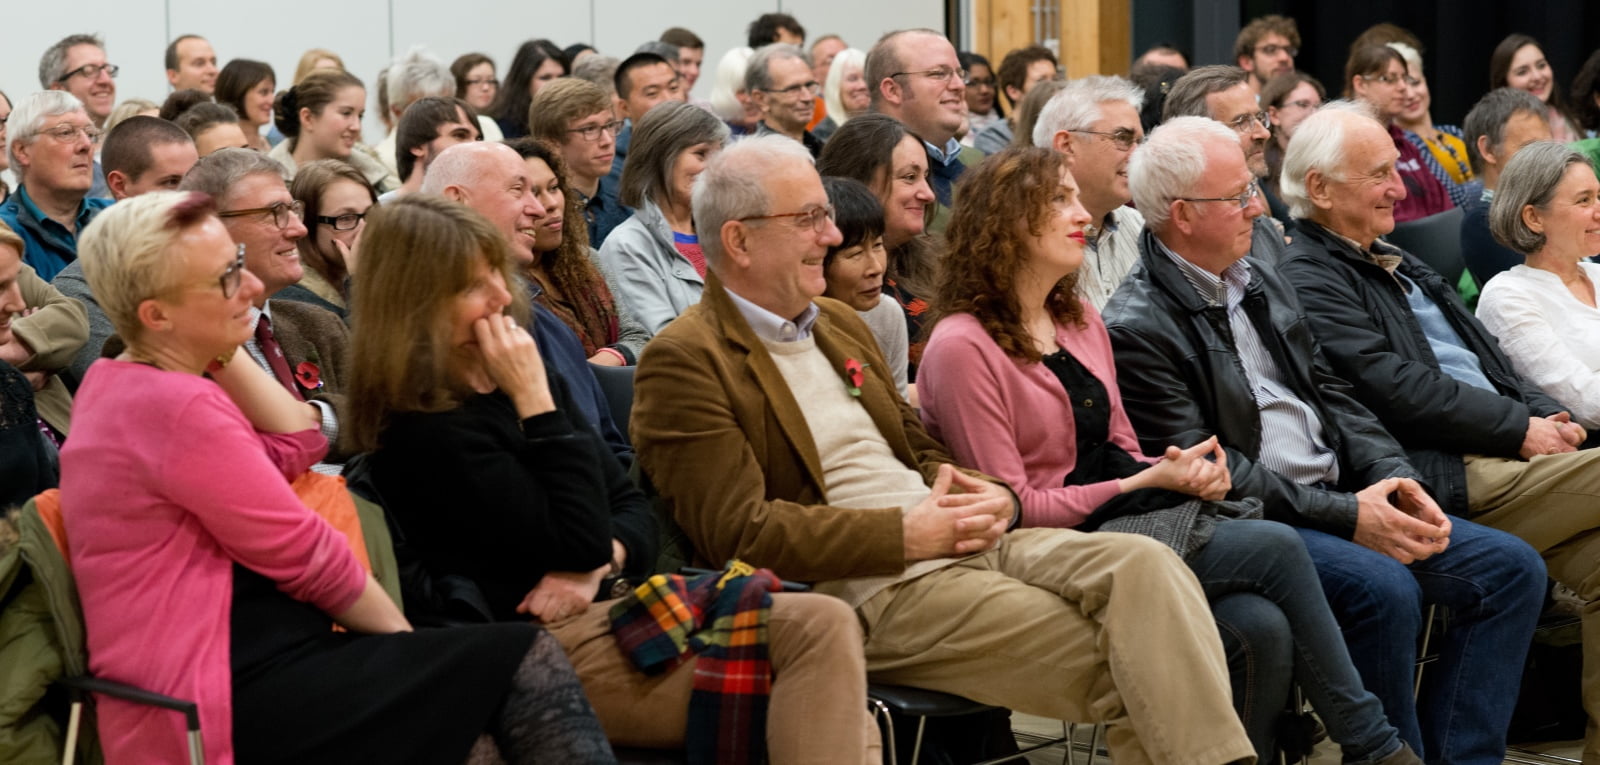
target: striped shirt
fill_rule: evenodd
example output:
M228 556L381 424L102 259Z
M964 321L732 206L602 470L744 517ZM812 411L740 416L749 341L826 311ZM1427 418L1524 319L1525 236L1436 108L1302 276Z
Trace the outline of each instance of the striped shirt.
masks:
M1246 374L1260 417L1262 440L1257 461L1269 469L1299 484L1335 484L1340 476L1337 454L1325 444L1320 416L1286 385L1274 359L1265 347L1242 305L1252 267L1242 258L1222 272L1220 278L1180 257L1156 239L1160 248L1176 265L1199 296L1212 306L1225 306L1237 356Z

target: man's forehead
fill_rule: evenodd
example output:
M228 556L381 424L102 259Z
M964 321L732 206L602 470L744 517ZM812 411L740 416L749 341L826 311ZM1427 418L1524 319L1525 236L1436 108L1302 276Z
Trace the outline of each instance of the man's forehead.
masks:
M290 196L282 177L274 173L254 173L244 178L234 186L230 197L231 207L241 208L265 207L277 201L286 201Z
M105 56L104 50L96 45L88 43L82 43L69 47L66 53L66 58L70 69L77 67L69 66L74 63L91 61L97 59L103 60Z
M941 64L956 66L955 62L957 58L955 49L945 37L924 33L913 33L903 37L899 43L899 55L909 68L915 70L923 66L932 67Z
M610 109L606 109L581 117L572 119L568 124L574 127L598 122L599 123L609 122L614 116Z
M1239 116L1259 112L1259 106L1254 95L1245 82L1223 90L1209 94L1205 98L1213 119L1224 122L1230 122Z
M203 38L188 38L178 43L178 49L181 56L192 56L201 54L211 52L211 47L208 42Z
M631 70L630 75L637 87L645 87L653 85L659 85L677 78L677 72L666 62L657 62Z
M1109 130L1123 128L1143 132L1138 112L1128 102L1117 100L1099 102L1100 117L1096 124L1098 128Z

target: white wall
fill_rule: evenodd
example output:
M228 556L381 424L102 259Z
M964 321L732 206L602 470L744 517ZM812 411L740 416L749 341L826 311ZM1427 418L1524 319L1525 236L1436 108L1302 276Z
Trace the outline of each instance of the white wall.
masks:
M209 37L222 63L237 56L270 62L285 86L303 50L319 46L339 52L350 70L369 83L367 137L373 144L382 138L370 85L379 70L414 44L423 44L447 63L464 52L481 51L495 59L503 75L517 46L526 39L546 37L563 46L582 40L619 59L669 26L690 27L707 42L706 76L726 49L744 44L746 25L760 13L780 11L795 15L812 37L834 32L864 51L885 30L907 27L943 28L943 0L684 0L673 2L618 0L276 0L272 2L224 3L213 0L79 0L73 3L17 3L7 9L8 44L0 47L0 89L17 98L38 89L38 58L52 42L72 33L99 33L106 41L109 62L119 65L118 98L143 97L159 103L168 93L162 57L168 40L180 34L193 33ZM703 76L693 95L699 99L709 95L710 78Z

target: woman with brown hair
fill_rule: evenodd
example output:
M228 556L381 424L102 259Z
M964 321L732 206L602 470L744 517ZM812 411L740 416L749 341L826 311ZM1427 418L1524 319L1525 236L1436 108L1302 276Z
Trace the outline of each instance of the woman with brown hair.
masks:
M218 103L233 107L237 114L250 148L265 152L271 151L272 145L260 130L272 123L276 76L271 66L263 62L247 59L233 59L223 67L217 78L215 96Z
M269 156L284 165L286 181L293 179L299 165L322 159L336 159L353 165L380 194L399 187L400 183L361 141L361 122L364 115L366 90L360 79L343 71L326 69L313 71L297 84L279 94L274 105L274 123L286 139L272 149Z
M1585 133L1578 125L1566 103L1564 91L1555 80L1553 71L1539 42L1526 34L1514 33L1503 39L1492 52L1490 63L1490 89L1513 87L1530 92L1546 104L1553 139L1566 144L1585 138Z
M546 214L535 220L534 260L525 269L525 276L536 286L534 299L554 313L577 334L591 363L609 366L632 366L650 336L623 304L614 297L597 252L589 246L587 228L583 223L583 204L580 197L570 191L561 154L546 143L527 137L507 143L525 159L529 181Z
M349 164L335 160L317 160L302 167L289 186L290 195L303 205L303 220L308 233L295 243L305 270L300 282L280 291L275 297L305 302L325 308L346 320L348 313L348 281L354 269L353 255L364 229L366 215L377 203L377 194L361 173Z
M1385 127L1399 155L1395 167L1405 185L1406 196L1394 203L1394 216L1396 224L1419 219L1451 209L1455 206L1446 188L1427 166L1421 151L1406 138L1405 132L1397 123L1414 97L1418 83L1409 72L1408 65L1401 53L1388 45L1368 45L1354 50L1347 60L1344 75L1344 96L1364 102L1370 109L1374 118Z

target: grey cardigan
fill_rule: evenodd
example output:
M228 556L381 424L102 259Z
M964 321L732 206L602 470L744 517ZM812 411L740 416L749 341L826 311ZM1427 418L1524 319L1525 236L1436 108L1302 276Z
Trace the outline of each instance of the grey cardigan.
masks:
M618 226L608 235L599 252L601 264L611 281L612 289L618 299L651 337L691 306L699 302L705 281L676 249L671 231L659 207L651 200L643 200L631 217Z

